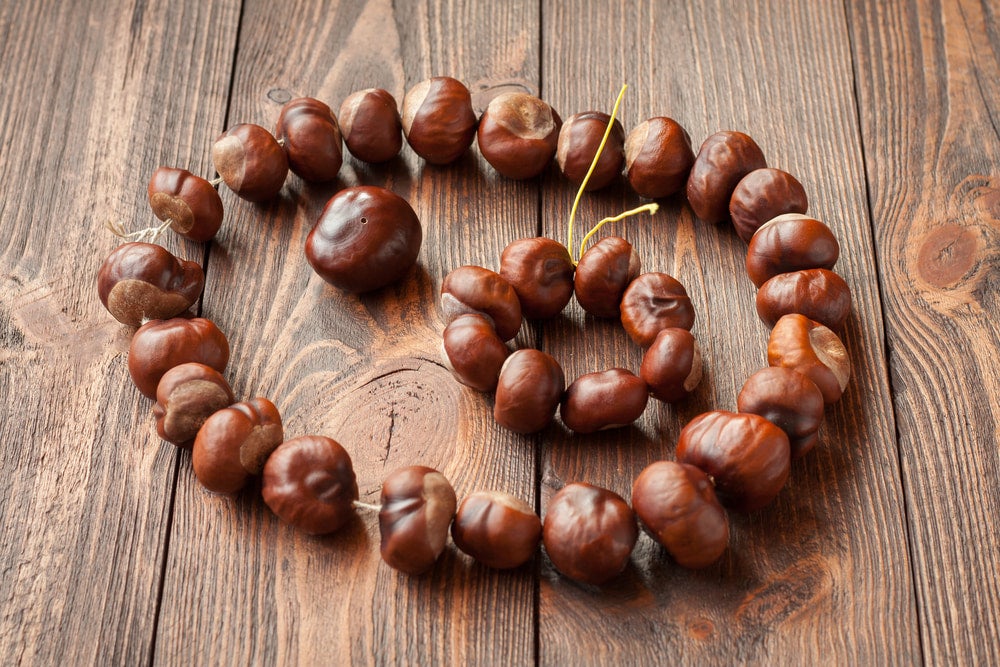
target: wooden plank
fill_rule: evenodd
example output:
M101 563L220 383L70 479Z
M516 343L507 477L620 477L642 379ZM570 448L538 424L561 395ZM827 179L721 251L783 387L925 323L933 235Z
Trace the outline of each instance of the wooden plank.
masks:
M1000 492L995 481L1000 474L998 447L1000 339L996 282L1000 224L1000 130L1000 24L995 3L951 2L848 3L847 7L857 71L858 97L881 288L885 298L885 316L904 486L910 519L910 539L923 645L929 662L940 664L998 664L1000 656L996 625L1000 612Z
M644 535L625 575L599 593L561 578L546 561L540 591L540 663L729 664L752 662L867 664L921 660L906 542L906 531L889 390L857 124L848 37L842 9L829 3L626 3L617 5L547 2L543 5L543 94L564 116L590 108L608 110L623 79L631 84L621 117L627 130L652 115L670 115L689 129L696 148L711 131L740 128L758 139L771 165L796 173L810 195L812 213L831 224L843 247L838 267L852 288L856 304L845 335L855 371L847 395L828 412L819 448L794 466L790 483L771 507L749 516L731 516L731 547L719 564L700 572L683 571ZM706 377L692 398L675 409L653 404L635 429L572 438L559 428L549 432L543 455L543 506L564 483L582 480L606 486L629 498L633 480L650 461L672 457L680 427L696 414L711 409L732 409L743 380L766 363L766 329L755 316L753 287L743 269L745 246L731 230L695 221L688 206L669 200L658 217L637 219L605 233L625 233L642 255L647 269L666 271L685 283L698 313L694 332L704 349ZM564 363L568 377L618 365L637 370L642 354L616 325L593 321L575 306L568 320L546 329L544 346ZM563 239L573 188L554 184L544 192L543 215L545 233ZM581 218L586 223L639 204L638 197L621 188L585 198Z
M436 304L441 278L453 268L470 262L495 266L506 242L537 231L537 185L499 181L474 151L450 167L428 167L406 147L401 158L385 167L367 167L349 159L336 186L308 187L292 176L280 201L266 208L249 205L226 192L224 199L232 221L211 253L204 310L229 335L233 350L229 376L238 394L272 396L284 415L287 436L318 432L337 438L352 453L363 501L377 502L383 476L400 465L422 464L438 467L451 479L460 497L476 489L499 488L534 502L535 466L532 446L500 430L493 422L489 400L456 384L438 361L442 326ZM488 572L451 549L430 574L417 578L397 574L379 561L376 517L367 515L333 537L313 540L276 521L252 489L234 503L202 492L183 457L157 644L157 663L258 663L527 663L534 659L534 570L530 566L513 573ZM537 85L537 6L530 3L372 2L360 3L294 2L275 12L270 2L250 1L244 8L229 123L254 122L271 127L283 102L297 95L317 96L336 108L351 91L379 85L400 99L406 88L431 75L445 74L484 86L511 80ZM301 253L306 236L326 201L340 187L359 183L388 186L409 200L422 220L425 236L416 275L376 294L358 298L329 287L312 272Z
M131 330L115 322L100 305L95 286L96 269L118 241L102 228L107 219L138 229L154 222L146 201L146 179L158 164L182 165L205 174L208 160L199 148L222 119L236 24L235 3L155 2L56 2L4 3L0 8L0 170L0 402L0 533L0 662L7 664L139 664L149 659L176 459L174 447L162 444L151 425L150 405L129 382L125 361ZM163 244L184 257L201 259L201 247L166 237Z

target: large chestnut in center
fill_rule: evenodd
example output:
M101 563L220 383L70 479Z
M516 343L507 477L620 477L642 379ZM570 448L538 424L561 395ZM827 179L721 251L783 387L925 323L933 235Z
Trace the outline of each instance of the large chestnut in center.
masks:
M308 235L305 248L306 257L313 268L325 281L348 292L360 293L372 291L393 283L407 273L415 263L422 240L422 232L419 220L408 202L389 190L373 186L361 186L344 189L328 202L315 226Z

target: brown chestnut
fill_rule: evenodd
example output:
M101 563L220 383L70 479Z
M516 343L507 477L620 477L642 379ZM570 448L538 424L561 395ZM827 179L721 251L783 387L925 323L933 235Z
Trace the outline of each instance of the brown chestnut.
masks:
M818 432L823 420L825 404L822 393L813 381L804 375L792 369L780 367L770 367L758 371L748 378L738 396L737 405L739 412L757 414L781 428L789 438L792 460L799 458L814 447L818 439Z
M220 228L224 215L223 204L217 191L210 182L183 169L159 167L153 173L148 184L147 193L150 206L155 216L164 222L170 220L171 229L182 236L195 241L206 241L214 237Z
M353 93L345 99L340 108L339 117L344 140L351 153L360 160L371 163L380 163L390 160L398 155L402 145L402 125L395 98L387 90L370 88Z
M615 368L604 371L588 373L579 377L569 385L561 402L560 415L564 424L574 432L584 434L629 425L641 416L647 404L649 393L645 382L629 371L621 368Z
M680 191L685 185L695 158L689 135L684 128L673 119L666 117L654 117L643 122L629 133L624 146L626 176L633 190L641 196L653 199L667 197Z
M839 245L830 228L818 220L801 214L783 214L772 219L759 228L750 241L746 259L746 269L749 277L758 288L775 275L799 270L817 268L832 269L839 256Z
M637 277L628 287L623 295L620 308L622 324L627 334L639 345L645 348L651 345L660 331L667 328L676 327L690 330L695 320L694 310L683 284L665 273L646 273Z
M379 520L381 539L381 556L389 566L409 574L421 574L432 566L444 549L450 525L455 515L457 500L454 490L444 475L434 469L422 466L412 466L396 470L385 479L382 487Z
M363 293L384 287L400 279L415 265L422 241L422 229L416 214L407 201L387 189L375 186L360 186L343 189L329 200L315 225L307 237L305 248L306 258L319 276L329 283L348 292Z
M501 255L500 275L509 282L517 294L524 317L531 319L546 319L556 316L562 311L573 295L574 283L574 267L568 251L564 245L552 239L541 237L518 239L506 246Z
M574 290L578 302L585 311L596 317L619 318L622 297L629 284L639 276L641 271L641 259L630 243L621 237L609 237L603 239L585 252L578 263L574 278Z
M729 527L727 515L716 496L712 482L704 472L695 466L669 461L659 461L647 466L635 481L632 491L632 507L644 528L670 555L681 566L694 569L706 567L716 562L729 544Z
M507 341L513 339L520 329L522 320L521 304L516 292L509 282L497 273L478 266L462 266L450 272L442 282L441 293L441 307L447 323L461 315L468 313L479 313L489 318L501 339Z
M492 391L496 388L500 371L510 351L497 334L491 321L483 315L476 313L468 313L458 317L448 324L443 333L443 356L446 364L461 383L480 391Z
M341 132L337 121L328 105L314 98L303 97L291 100L282 107L276 124L274 136L281 142L286 153L290 169L307 182L326 182L336 178L343 161Z
M212 158L216 170L230 189L240 197L252 202L263 202L273 199L281 189L288 173L288 161L285 151L272 135L264 128L253 124L239 124L226 131L212 146Z
M790 453L788 436L782 430L767 420L755 414L740 414L722 411L714 411L699 415L682 428L676 451L677 461L697 467L713 478L719 500L734 511L749 512L760 508L771 502L786 482L790 467Z
M780 318L771 332L768 344L768 365L793 369L809 377L821 391L825 402L831 404L838 401L846 388L850 375L850 360L846 349L837 335L830 329L800 314L789 314Z
M771 168L764 168L752 171L740 180L731 197L729 204L729 213L734 227L740 238L749 243L756 230L768 221L779 215L790 213L804 214L808 207L808 198L802 185L794 176L782 170Z
M477 119L471 103L471 94L464 84L452 77L434 77L417 84L406 93L402 107L402 127L407 140L415 152L429 163L441 165L451 163L463 155L470 146L476 133Z
M206 420L214 413L233 404L235 399L229 384L219 372L205 364L191 362L176 366L165 373L157 386L156 401L153 410L157 431L161 438L180 446L189 446Z
M519 92L503 93L492 99L481 117L478 129L478 145L485 159L503 176L513 179L527 179L538 175L545 169L555 155L561 119L549 105L535 96Z
M560 169L566 178L577 185L582 183L593 161L611 119L608 114L592 111L575 114L569 117L561 127L558 138L556 156ZM624 160L624 148L625 132L620 122L616 119L603 151L596 165L586 188L587 191L596 191L611 184L620 174Z
M142 394L155 400L157 387L164 374L173 367L190 362L198 362L209 366L220 372L224 371L229 359L229 346L225 335L209 320L202 318L174 318L165 320L152 320L140 327L133 336L128 355L128 367L131 378Z
M622 498L612 491L584 483L573 483L567 485L554 496L549 504L543 527L543 540L547 554L557 570L569 578L588 584L602 585L619 575L625 568L638 536L638 527L633 512Z
M565 388L565 378L562 368L550 354L534 349L522 349L511 354L502 366L495 397L494 416L497 423L515 432L525 434L539 431L546 427L552 420Z
M775 275L759 288L756 298L756 309L762 321L771 328L784 314L799 313L836 331L841 331L851 309L851 292L846 282L834 272L824 269L808 269Z
M262 496L266 504L281 520L309 534L320 535L338 531L354 514L354 503L359 496L355 473L349 453L336 441L324 436L308 435L291 439L281 444L271 454L263 468Z
M266 398L258 397L247 401L237 403L214 413L202 425L195 438L192 455L192 463L195 474L201 484L210 491L222 494L234 494L245 486L250 477L260 474L268 458L283 441L283 432L280 414L272 402Z
M671 327L660 331L644 355L639 374L654 398L669 403L676 403L687 397L700 383L703 373L703 363L700 348L694 336L686 329Z
M198 298L204 286L204 274L200 264L178 258L159 245L137 242L130 242L117 247L102 263L97 276L99 298L106 309L119 321L130 326L139 327L143 320L171 318L187 310Z
M452 537L457 547L486 566L501 569L515 568L529 561L535 553L540 541L542 529L541 522L534 510L523 501L506 493L480 491L467 496L460 505L451 528Z
M701 146L690 172L686 187L687 198L696 216L706 222L719 223L728 217L731 197L740 180L753 170L767 167L764 154L754 140L744 133L732 131L722 131L709 136Z

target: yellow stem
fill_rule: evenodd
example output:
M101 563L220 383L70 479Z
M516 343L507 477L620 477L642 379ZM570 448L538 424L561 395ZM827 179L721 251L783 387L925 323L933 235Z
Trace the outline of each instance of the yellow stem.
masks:
M605 218L600 221L586 234L581 243L579 257L583 256L587 243L592 236L597 232L606 224L610 222L616 222L628 217L640 214L647 211L652 215L658 211L659 207L657 203L651 203L633 209L612 217Z

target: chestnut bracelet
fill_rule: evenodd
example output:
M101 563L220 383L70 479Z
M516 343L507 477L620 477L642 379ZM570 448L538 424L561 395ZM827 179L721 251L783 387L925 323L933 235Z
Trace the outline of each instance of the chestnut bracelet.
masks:
M211 153L220 181L207 181L183 169L159 167L148 182L149 205L162 224L134 233L113 227L127 242L110 253L97 275L100 300L118 321L137 327L127 356L130 376L140 392L153 400L158 435L191 450L195 476L211 492L236 495L253 476L261 476L264 502L282 520L312 535L335 532L359 509L378 510L382 558L390 567L416 575L431 568L446 546L449 529L457 547L489 567L516 568L532 559L541 541L556 570L575 581L603 585L623 571L638 537L639 523L682 566L699 569L717 561L729 544L727 511L750 512L771 503L786 482L791 461L815 447L825 406L837 402L849 382L850 362L838 334L851 310L850 288L833 269L840 247L827 225L807 215L805 188L789 173L768 167L760 147L743 132L719 132L707 138L696 156L687 133L673 118L652 117L626 135L616 116L626 88L622 87L611 114L585 111L563 120L547 103L523 92L498 95L477 120L468 89L454 78L434 77L411 88L398 112L392 95L381 89L358 90L344 101L337 118L323 101L298 98L283 106L273 135L260 125L237 124L216 140ZM517 434L541 431L559 414L566 428L581 434L630 424L641 416L650 398L673 404L685 399L702 379L702 356L692 333L696 313L682 283L664 273L642 273L640 256L625 238L609 236L587 248L588 241L606 224L659 208L651 203L601 221L585 235L574 260L573 220L583 192L609 185L623 169L635 193L648 198L668 197L683 189L695 215L708 222L731 220L738 235L749 243L745 267L757 290L757 313L771 329L767 367L749 377L738 397L738 413L715 411L696 416L681 430L674 461L659 461L645 468L633 484L631 506L614 492L580 482L568 484L552 498L544 521L519 498L497 491L474 492L459 503L451 484L439 471L418 465L396 470L384 479L379 506L361 503L350 455L337 441L321 435L285 438L279 410L265 397L238 402L222 373L229 360L228 340L210 320L185 315L205 286L201 265L179 259L152 242L168 228L194 241L211 240L223 222L223 206L215 187L221 181L248 201L269 201L282 189L289 169L306 181L332 181L343 163L342 143L361 161L392 160L402 147L402 135L417 154L432 164L449 164L467 151L475 137L483 156L503 177L534 178L555 158L563 175L580 186L568 222L567 245L544 237L515 240L501 254L498 273L476 265L457 268L442 281L443 358L460 382L480 392L495 392L494 419ZM423 233L410 203L382 187L362 186L342 190L329 200L305 243L306 258L322 279L347 292L368 293L404 278L417 261ZM559 315L573 297L593 317L619 318L627 334L645 350L638 374L618 367L586 374L568 385L559 362L541 350L507 348L525 319L542 320Z

